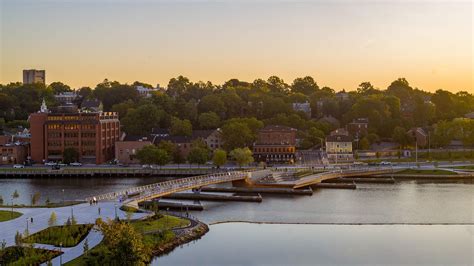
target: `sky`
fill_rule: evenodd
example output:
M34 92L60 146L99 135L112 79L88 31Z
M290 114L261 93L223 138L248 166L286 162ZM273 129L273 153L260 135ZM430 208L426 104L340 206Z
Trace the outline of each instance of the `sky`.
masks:
M218 85L232 78L248 81L277 75L289 84L297 77L312 76L320 87L328 86L336 90L355 90L360 82L369 81L376 87L384 89L396 78L405 77L413 87L433 92L439 89L474 92L473 49L473 25L474 3L469 0L420 0L416 1L400 0L315 0L311 1L231 0L211 1L93 0L0 0L0 84L22 81L22 69L46 69L46 83L60 81L73 87L94 86L106 78L124 83L132 83L136 80L156 85L166 86L170 78L182 75L193 81L210 81Z

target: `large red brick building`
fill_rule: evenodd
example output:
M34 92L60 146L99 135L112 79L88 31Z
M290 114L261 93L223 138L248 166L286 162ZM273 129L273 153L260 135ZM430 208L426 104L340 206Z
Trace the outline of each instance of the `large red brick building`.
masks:
M31 157L35 162L54 161L59 161L63 160L63 153L66 148L71 147L77 150L79 154L79 161L86 163L91 163L100 164L108 161L114 158L114 152L115 142L119 140L120 132L120 124L117 113L113 112L79 113L49 113L45 107L40 112L31 114L29 118L31 138Z
M258 133L258 138L253 148L254 159L259 162L261 161L269 163L293 163L295 159L296 143L296 129L284 126L275 125L271 125L261 129Z

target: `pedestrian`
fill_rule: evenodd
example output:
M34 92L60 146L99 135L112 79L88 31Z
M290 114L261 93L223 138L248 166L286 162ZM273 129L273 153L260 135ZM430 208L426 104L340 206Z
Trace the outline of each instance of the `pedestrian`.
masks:
M90 206L92 206L92 200L93 199L89 200Z
M33 222L33 217L30 218L31 222L32 224Z
M101 213L101 208L99 206L98 211L99 216Z

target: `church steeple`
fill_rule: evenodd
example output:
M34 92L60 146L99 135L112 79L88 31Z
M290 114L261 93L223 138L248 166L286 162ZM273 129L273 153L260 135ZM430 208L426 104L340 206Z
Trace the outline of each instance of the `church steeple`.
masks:
M49 112L45 101L43 97L43 99L42 104L40 108L40 113L47 113Z

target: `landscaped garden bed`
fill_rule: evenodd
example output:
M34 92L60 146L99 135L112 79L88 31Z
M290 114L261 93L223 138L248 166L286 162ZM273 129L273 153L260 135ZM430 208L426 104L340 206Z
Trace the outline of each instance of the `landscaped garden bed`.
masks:
M78 224L74 225L70 225L58 226L50 227L27 237L23 241L26 243L36 243L47 244L56 246L60 246L61 242L63 247L72 247L77 245L86 237L93 226L92 224Z
M10 246L12 247L7 247L0 251L0 265L39 265L43 263L47 262L51 260L62 253L58 251L41 249L36 248L15 246Z
M2 222L10 220L15 219L23 215L23 214L18 212L12 211L14 212L7 210L0 210L0 222Z

